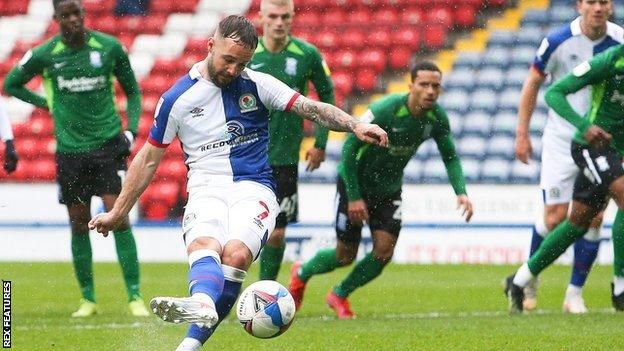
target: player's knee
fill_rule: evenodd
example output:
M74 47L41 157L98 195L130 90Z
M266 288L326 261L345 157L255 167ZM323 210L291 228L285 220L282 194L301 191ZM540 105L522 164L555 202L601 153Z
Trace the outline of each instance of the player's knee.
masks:
M240 248L233 250L229 250L223 253L222 260L222 264L243 270L247 270L251 262L250 255L246 248Z
M384 265L388 264L391 260L392 259L394 250L393 247L386 247L388 248L377 249L373 249L373 253L375 260Z
M336 253L337 257L336 257L338 262L340 266L344 266L349 265L354 261L357 255L357 251L358 245L356 244L347 244L342 248L337 250Z
M548 231L551 231L566 219L566 214L568 213L561 211L553 211L546 214L544 222Z
M86 217L73 217L75 218L70 218L70 225L72 233L85 233L89 232L88 223L90 218Z

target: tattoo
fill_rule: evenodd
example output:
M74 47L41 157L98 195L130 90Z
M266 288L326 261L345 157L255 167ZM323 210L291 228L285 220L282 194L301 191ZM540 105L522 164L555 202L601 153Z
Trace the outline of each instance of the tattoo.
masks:
M295 102L292 107L292 111L302 117L317 123L322 126L331 130L343 132L352 132L355 126L359 121L355 118L345 112L334 106L329 104L311 100L301 95Z

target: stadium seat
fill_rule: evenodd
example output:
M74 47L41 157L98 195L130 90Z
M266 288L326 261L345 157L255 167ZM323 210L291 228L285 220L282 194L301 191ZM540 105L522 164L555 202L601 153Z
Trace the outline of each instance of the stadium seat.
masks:
M535 51L540 42L546 33L538 26L527 26L529 25L523 27L518 31L517 36L517 41L518 45L526 45L533 46Z
M439 7L441 8L436 8L428 10L426 14L426 23L430 25L437 25L448 29L452 28L454 24L453 15L449 9L444 7Z
M421 39L421 33L417 30L413 28L406 27L399 29L393 34L392 38L392 42L393 46L398 47L407 47L412 51L416 51L420 49L422 40Z
M349 25L361 28L365 28L371 25L372 18L371 17L371 13L369 9L365 8L358 8L349 14L348 19L348 23Z
M385 52L379 49L375 49L371 48L372 49L365 50L358 55L359 57L361 67L366 67L371 69L380 74L386 67L386 63L387 59Z
M524 83L525 80L528 74L528 65L514 67L506 71L504 84L507 88L511 88L520 89Z
M510 159L514 157L514 138L510 136L499 135L501 136L496 136L489 140L487 148L487 157L504 157Z
M508 50L516 44L516 37L515 33L509 30L495 30L490 33L488 43L488 47L502 47Z
M350 95L353 89L353 76L346 72L342 71L332 72L332 80L334 84L335 89L339 92L344 95Z
M352 71L359 67L360 63L359 59L354 50L345 49L337 52L331 59L329 63L332 68L339 69L343 69L347 71Z
M476 23L476 11L471 7L466 6L464 7L460 7L456 9L453 16L455 20L455 25L462 27L473 27Z
M508 88L501 92L498 104L499 109L506 109L510 110L517 109L519 105L520 101L521 94L521 90L517 88Z
M365 92L369 92L374 90L377 84L377 75L374 70L368 69L361 69L356 73L356 77L355 81L356 81L355 87L360 91Z
M474 182L478 181L481 171L481 163L479 160L472 158L461 158L462 169L465 177L468 182Z
M442 48L446 43L446 29L442 26L436 25L432 25L429 27L427 27L423 34L423 45L427 48L433 50Z
M570 21L577 17L578 13L575 8L568 4L562 5L555 5L551 7L549 11L550 13L550 21L555 22L565 22ZM615 8L620 7L618 6L614 6Z
M508 67L510 59L510 52L508 48L492 47L487 49L483 55L483 62L484 66L488 67L504 69L504 68Z
M461 115L453 111L448 111L447 114L452 133L456 136L461 134L463 129L464 120Z
M444 87L448 90L457 89L465 91L470 91L473 89L475 82L475 71L469 68L465 68L457 68L452 70L450 74L443 76L443 83Z
M395 27L399 25L399 16L397 12L394 8L390 7L385 7L374 12L374 20L376 24L380 26Z
M546 125L548 116L547 114L540 110L536 110L533 114L531 120L530 126L530 130L531 134L537 135L541 135Z
M495 117L492 123L492 133L499 134L503 134L512 136L516 134L515 133L516 128L518 119L515 113L507 111L503 111L498 113Z
M318 43L319 48L324 49L331 50L337 48L339 44L339 38L338 34L334 31L330 30L324 30L318 34L317 45Z
M347 49L354 50L359 50L367 47L367 43L368 37L363 33L361 29L357 28L348 28L340 37L340 46Z
M492 159L488 159L483 162L482 165L481 179L485 181L496 182L506 182L510 179L511 168L510 163L508 160L500 158L494 158Z
M334 8L327 11L321 16L321 22L324 26L335 27L344 25L347 20L347 16L341 8ZM318 25L318 22L313 25ZM297 16L297 22L299 19Z
M457 69L461 68L466 69L479 69L482 64L482 53L475 51L463 51L458 54L454 64L454 68Z
M478 159L483 159L486 153L486 144L485 139L479 137L470 136L461 138L458 142L457 148L460 154L463 155L471 156Z
M53 181L56 177L56 163L51 159L40 159L36 160L33 160L26 171L25 176L27 180L40 181Z
M475 110L482 110L491 113L495 112L497 107L498 101L498 96L496 92L492 89L483 88L473 91L470 96L470 109Z
M180 185L176 182L170 181L172 182L162 182L152 183L146 190L143 194L140 199L140 203L144 205L148 203L160 202L166 204L170 209L178 202L178 198L180 190Z
M400 14L400 19L401 23L413 28L419 27L423 25L425 21L424 20L424 16L423 12L420 7L406 7Z
M490 89L494 91L497 91L502 88L504 81L504 72L499 68L491 65L487 68L481 69L476 75L476 79L475 84L478 88L485 89Z
M550 18L550 14L548 11L544 11L540 9L528 9L524 14L522 21L522 25L526 26L537 25L545 25L549 23L551 19Z
M435 183L439 183L447 181L447 177L446 170L445 166L443 162L440 158L433 158L424 162L423 166L422 175L423 181L428 182Z
M540 162L532 160L529 164L525 164L517 160L512 163L511 170L511 180L515 183L526 183L535 182L539 178L540 170Z
M377 29L372 31L367 35L368 45L371 47L376 49L387 50L392 46L396 45L391 35L390 31L383 27L378 27Z
M440 97L440 102L442 106L451 111L456 111L460 113L464 113L468 110L470 103L470 99L468 94L464 90L456 89L447 91Z
M389 65L391 69L396 70L404 70L409 68L411 63L412 56L412 52L409 48L401 47L396 47L398 48L393 48L389 54Z
M422 170L422 162L415 158L412 158L405 167L404 172L404 181L410 183L415 183L420 181Z
M486 113L482 111L473 111L463 117L463 122L462 135L486 137L490 134L490 127L491 121L490 114Z

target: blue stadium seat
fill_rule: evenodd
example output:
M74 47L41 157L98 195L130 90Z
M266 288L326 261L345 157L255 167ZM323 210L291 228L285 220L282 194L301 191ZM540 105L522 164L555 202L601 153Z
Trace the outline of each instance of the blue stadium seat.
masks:
M438 183L447 181L447 177L446 170L445 166L443 162L440 158L434 158L427 161L423 164L422 177L422 181L425 182Z
M540 166L539 161L530 161L529 164L525 164L517 160L512 163L511 172L511 180L515 183L535 183L539 182Z
M510 161L500 158L494 158L485 160L482 164L481 176L481 180L485 182L506 182L509 180L511 171Z
M473 136L467 136L460 139L457 144L457 149L460 155L472 156L473 158L483 159L486 153L486 142L484 138Z
M489 113L493 113L496 109L498 102L498 97L495 91L491 89L478 89L473 92L470 96L470 110L481 110L485 111Z
M624 23L624 7L620 5L619 6L615 6L614 4L614 18L616 23L621 24L623 21Z
M404 172L404 181L408 183L416 183L420 182L422 170L422 162L417 159L412 158L405 167Z
M463 128L464 121L462 117L458 113L450 111L447 114L452 133L455 136L461 135Z
M485 52L483 56L484 67L492 67L499 68L503 69L509 66L510 60L510 52L509 47L496 47L492 48L488 48Z
M507 71L505 75L505 87L511 88L520 89L524 83L525 80L528 74L528 65L518 65L520 66L515 66Z
M463 172L465 177L468 182L477 182L479 179L481 171L481 162L476 159L468 157L461 157L461 161Z
M530 133L533 135L541 135L545 127L547 120L548 116L547 113L544 113L540 110L535 110L532 116L530 126Z
M517 116L515 112L509 111L502 111L495 115L492 124L492 133L496 135L506 135L511 136L515 135L515 132L517 124Z
M489 135L490 131L491 119L491 115L483 111L474 111L464 116L464 122L462 134L464 136L476 136L485 137Z
M490 35L488 42L488 47L502 47L508 49L509 47L513 47L516 43L516 35L513 31L505 30L494 30Z
M482 56L480 52L472 51L465 51L458 54L454 64L454 68L464 68L477 69L481 67L482 63Z
M534 58L538 47L536 44L535 46L529 45L524 45L513 48L510 60L510 64L514 65L523 66L528 69L529 65L532 64Z
M548 11L544 11L540 9L528 9L525 13L522 19L522 26L535 25L545 25L549 23L550 19L550 14Z
M530 138L532 146L533 152L533 157L531 157L535 160L541 160L542 144L541 136L531 136Z
M500 109L515 110L518 108L521 96L521 92L520 88L507 88L499 94L499 99L498 106Z
M529 25L525 25L518 31L517 37L518 45L526 45L533 46L534 52L538 47L541 41L547 32L543 31L539 26Z
M443 77L443 84L446 90L457 89L461 89L465 91L470 91L473 89L475 82L475 74L473 69L464 67L462 68L454 69L451 73Z
M564 5L554 5L549 9L551 22L558 22L558 23L571 21L577 17L578 17L578 13L575 8L575 7L568 3ZM613 7L618 7L617 5Z
M469 95L463 90L457 89L447 91L440 97L440 104L450 111L455 111L461 114L465 113L468 110L470 101Z
M431 155L435 154L437 151L437 147L434 141L430 139L429 139L420 145L414 158L418 159L419 160L425 160L429 159Z
M514 156L514 137L510 136L500 135L501 136L496 136L489 140L487 148L487 158L496 157L503 157L511 160Z
M477 88L484 88L491 89L497 91L502 88L504 81L505 76L503 72L500 68L490 67L489 68L481 69L476 75L476 84Z

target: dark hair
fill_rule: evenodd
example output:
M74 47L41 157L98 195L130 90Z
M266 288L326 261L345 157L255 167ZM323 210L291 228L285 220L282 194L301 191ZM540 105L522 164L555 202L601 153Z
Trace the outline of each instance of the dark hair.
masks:
M442 73L438 66L432 62L430 61L420 61L415 64L411 71L411 81L413 82L416 78L419 71L432 71Z
M218 29L219 35L223 38L228 38L232 39L244 47L251 49L256 49L258 42L258 38L254 26L250 20L243 16L237 15L229 15L219 22Z
M58 7L62 2L67 1L76 1L81 5L82 5L82 1L80 0L52 0L54 11L56 11Z

